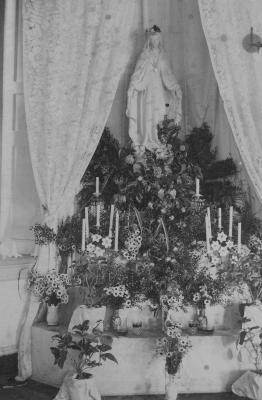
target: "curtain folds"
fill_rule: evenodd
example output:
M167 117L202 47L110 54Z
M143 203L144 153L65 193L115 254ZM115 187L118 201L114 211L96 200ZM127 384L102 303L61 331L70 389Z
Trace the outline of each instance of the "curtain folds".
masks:
M250 2L243 0L202 0L198 0L202 23L208 46L213 67L230 126L245 167L260 201L262 200L262 135L261 131L262 121L262 82L261 78L262 64L261 52L249 53L242 47L242 40L250 31L252 25L255 33L262 34L262 4L260 0L254 0Z
M24 2L23 19L23 36L24 88L26 115L30 153L36 186L45 215L44 221L55 230L60 219L74 213L74 197L80 187L80 180L94 153L109 115L119 81L129 60L132 41L133 18L136 5L135 0L54 0L36 0ZM31 327L38 307L29 294L19 326L18 350L19 358L17 380L27 379L32 373L31 346ZM55 257L51 256L52 264L45 261L41 254L36 267L43 272L55 266Z
M134 0L127 2L123 0L49 0L35 0L31 2L26 2L24 10L24 83L26 114L30 152L37 189L42 205L45 210L46 222L55 228L59 219L73 213L74 197L80 186L80 180L97 146L110 111L120 77L128 60L131 44L130 35L133 24Z

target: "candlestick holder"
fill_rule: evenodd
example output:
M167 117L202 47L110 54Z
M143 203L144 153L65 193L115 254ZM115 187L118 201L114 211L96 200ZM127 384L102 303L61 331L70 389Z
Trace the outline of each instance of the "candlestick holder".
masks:
M199 211L203 209L205 204L205 200L203 199L203 195L199 194L200 195L195 194L192 199L191 202L191 208L196 211Z

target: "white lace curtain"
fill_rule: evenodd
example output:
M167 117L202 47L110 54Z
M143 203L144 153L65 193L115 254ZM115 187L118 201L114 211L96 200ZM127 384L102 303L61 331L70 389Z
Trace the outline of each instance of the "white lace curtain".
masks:
M55 228L59 218L72 214L74 203L74 197L80 185L80 180L96 148L110 111L117 87L130 53L130 34L133 24L134 1L114 0L33 0L25 3L24 14L24 80L26 115L30 150L34 175L39 196L46 213L46 222Z
M254 0L250 1L242 0L198 0L202 23L208 46L212 63L227 116L238 148L248 174L260 201L262 200L262 83L261 73L262 69L262 52L249 53L242 47L242 40L250 31L252 25L255 32L262 36L262 0Z
M45 222L55 229L59 219L73 213L74 209L74 197L80 186L80 180L96 148L108 117L120 78L129 59L132 40L133 19L136 4L133 0L50 0L31 0L25 2L23 18L23 28L24 46L23 50L24 66L24 89L27 127L32 165L38 193L45 212ZM31 328L36 312L38 304L33 301L29 294L19 326L18 355L19 379L25 380L32 374L31 353ZM49 268L48 263L38 262L38 269L44 272Z

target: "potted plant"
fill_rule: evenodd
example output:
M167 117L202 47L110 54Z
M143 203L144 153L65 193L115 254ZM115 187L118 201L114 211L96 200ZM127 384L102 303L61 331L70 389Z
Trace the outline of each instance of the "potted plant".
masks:
M157 346L156 350L158 355L165 356L166 380L166 385L165 389L166 395L166 400L176 400L178 392L178 381L176 378L183 359L188 350L190 346L190 342L186 336L182 336L182 327L181 323L172 322L174 323L166 321L165 335L157 340Z
M102 365L107 359L117 363L117 361L113 354L110 352L113 339L110 335L106 335L97 328L98 325L91 327L89 321L85 320L82 324L77 325L73 327L73 334L67 332L63 334L58 334L53 336L53 341L57 344L50 348L55 359L54 364L60 366L58 367L63 368L65 362L71 352L77 352L77 358L71 358L75 370L74 374L66 377L60 390L60 392L67 392L69 395L71 400L85 400L89 390L95 400L101 397L100 396L96 388L93 376L89 371ZM100 320L96 322L99 324Z

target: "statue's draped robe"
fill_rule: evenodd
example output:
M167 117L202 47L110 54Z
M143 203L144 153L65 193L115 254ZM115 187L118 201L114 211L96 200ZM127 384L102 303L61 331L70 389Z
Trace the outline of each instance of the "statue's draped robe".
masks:
M182 113L181 108L181 103L182 97L180 88L172 71L169 65L164 51L160 49L159 56L156 61L152 50L145 48L139 58L134 72L131 78L128 95L127 115L129 119L129 135L135 147L144 147L151 150L161 147L157 133L157 126L163 119L166 112L166 108L165 104L169 104L168 111L168 117L173 118L177 124L180 122Z

